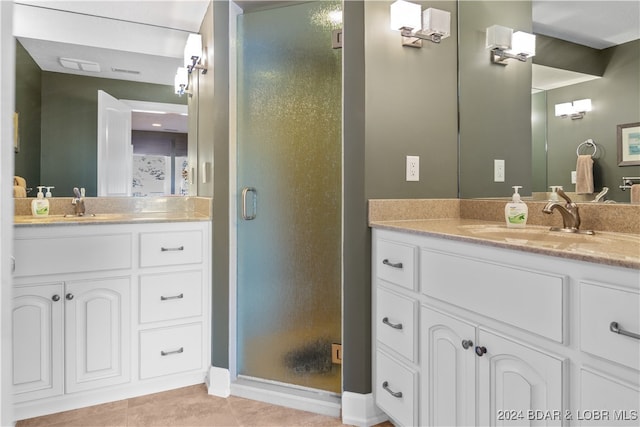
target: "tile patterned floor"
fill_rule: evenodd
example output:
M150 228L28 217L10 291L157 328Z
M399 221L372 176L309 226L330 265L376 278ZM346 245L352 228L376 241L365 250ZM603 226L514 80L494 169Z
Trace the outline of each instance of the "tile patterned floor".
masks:
M95 427L101 426L118 427L140 426L149 427L194 427L198 426L215 427L255 427L315 426L328 427L343 426L340 419L282 407L233 396L226 399L208 395L205 385L201 384L161 393L153 394L61 413L19 421L15 427L56 427L60 426ZM392 423L382 423L377 427L393 427Z

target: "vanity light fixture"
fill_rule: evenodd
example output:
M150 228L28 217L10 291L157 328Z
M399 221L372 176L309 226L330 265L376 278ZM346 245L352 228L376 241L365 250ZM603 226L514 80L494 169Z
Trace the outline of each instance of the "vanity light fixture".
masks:
M186 90L188 86L188 73L187 69L183 67L178 67L174 80L175 93L181 96L186 93Z
M535 56L535 44L536 36L522 31L513 32L511 28L498 25L494 25L487 28L486 35L486 48L490 50L490 58L492 63L502 65L507 65L507 59L516 59L525 63L528 58Z
M592 110L591 99L582 99L571 102L555 104L555 116L558 117L565 118L569 117L573 120L582 119L587 112Z
M194 69L200 69L202 74L206 74L207 68L203 66L203 62L202 58L203 54L202 43L202 36L199 34L189 34L184 51L184 66L190 75Z
M422 11L421 5L402 0L398 0L390 5L390 26L392 30L401 32L403 46L420 48L422 45L422 40L429 40L435 43L440 43L442 39L446 38L450 36L450 12L433 8L429 8Z

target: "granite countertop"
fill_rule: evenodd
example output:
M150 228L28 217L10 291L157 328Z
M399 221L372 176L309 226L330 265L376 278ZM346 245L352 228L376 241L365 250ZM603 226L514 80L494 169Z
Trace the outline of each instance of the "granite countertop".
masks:
M640 235L627 233L605 232L597 232L593 235L578 234L549 231L549 226L529 225L521 229L507 228L504 222L489 221L473 219L449 218L443 219L395 220L370 221L369 225L373 228L390 230L468 242L564 258L635 269L640 269Z
M18 215L14 216L14 226L20 227L29 226L74 226L87 224L116 224L139 223L178 222L209 221L210 217L204 214L192 212L155 212L143 213L117 213L95 214L88 214L84 216L66 215L51 215L43 217L36 217L29 215Z
M14 227L71 226L83 225L142 223L179 222L208 221L212 220L212 198L192 196L183 197L172 196L168 197L150 197L146 198L124 197L109 197L85 198L86 212L83 216L74 215L74 208L69 197L49 198L50 206L50 215L43 217L32 217L30 205L33 198L14 199L15 203L14 222Z

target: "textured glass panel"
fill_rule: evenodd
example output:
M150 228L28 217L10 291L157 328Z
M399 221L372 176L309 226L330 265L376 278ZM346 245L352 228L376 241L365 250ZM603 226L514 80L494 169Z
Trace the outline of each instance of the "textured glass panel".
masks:
M341 341L341 50L331 48L331 31L342 25L334 20L340 16L341 3L321 1L244 14L239 19L238 77L238 187L255 187L257 202L257 217L250 221L239 219L238 234L238 374L336 392L340 392L340 366L331 363L331 343ZM252 213L254 193L247 195L248 214Z

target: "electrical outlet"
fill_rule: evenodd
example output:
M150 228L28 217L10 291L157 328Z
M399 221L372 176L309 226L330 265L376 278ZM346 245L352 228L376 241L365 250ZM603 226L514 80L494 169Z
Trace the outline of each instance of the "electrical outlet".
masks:
M406 156L406 181L419 181L419 156Z
M494 162L494 182L505 182L505 161L500 159L495 159Z

